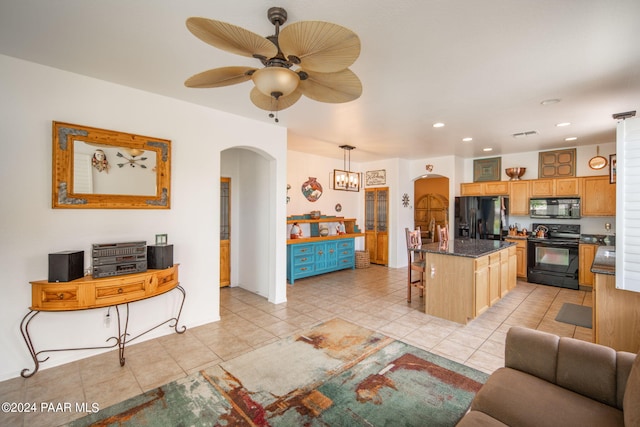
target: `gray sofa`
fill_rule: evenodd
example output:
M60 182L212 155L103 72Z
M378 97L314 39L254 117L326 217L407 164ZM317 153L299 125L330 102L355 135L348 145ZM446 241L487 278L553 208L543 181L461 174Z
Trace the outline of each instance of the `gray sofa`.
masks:
M520 327L512 327L507 334L505 352L505 367L495 371L474 398L469 410L456 426L461 427L478 426L547 427L595 426L599 427L612 426L640 427L640 357L628 352L618 352L608 347Z

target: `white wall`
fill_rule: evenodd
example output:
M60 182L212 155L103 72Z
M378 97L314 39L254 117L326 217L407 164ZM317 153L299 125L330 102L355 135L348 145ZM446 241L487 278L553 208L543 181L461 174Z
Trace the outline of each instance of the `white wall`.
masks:
M49 253L73 249L85 250L85 266L90 264L90 244L136 240L154 241L155 234L166 233L170 243L174 245L174 261L180 264L180 283L188 292L180 323L190 327L219 319L219 199L220 151L236 146L248 147L265 154L273 191L255 197L268 199L270 228L268 243L274 259L267 271L270 300L286 300L286 282L285 200L286 194L286 129L267 123L257 122L194 105L0 55L0 142L3 154L0 158L0 185L2 197L0 212L0 267L2 272L0 308L0 345L3 363L0 367L0 380L18 376L23 368L33 369L33 364L20 333L20 322L28 310L31 300L29 281L47 279ZM51 124L53 120L168 139L172 141L171 210L83 210L51 208ZM79 312L41 313L33 320L31 330L37 350L85 345L99 345L115 331L114 321L107 330L103 321L106 308ZM168 317L176 306L179 297L173 293L133 304L130 333L140 332ZM46 369L96 352L81 351L50 353L51 358L40 367ZM172 332L168 327L156 330L148 338Z
M596 156L598 146L600 155L608 159L610 154L615 154L616 150L616 146L615 141L604 141L600 144L575 147L564 147L567 148L576 148L576 176L583 176L608 175L608 166L598 171L591 169L588 165L589 159ZM505 174L504 169L512 167L526 167L527 169L522 179L538 179L538 165L539 151L527 152L497 156L487 156L482 158L501 157L501 180L509 180L509 177ZM474 159L464 159L464 167L463 182L473 182L473 173ZM456 191L456 195L460 195L459 184Z

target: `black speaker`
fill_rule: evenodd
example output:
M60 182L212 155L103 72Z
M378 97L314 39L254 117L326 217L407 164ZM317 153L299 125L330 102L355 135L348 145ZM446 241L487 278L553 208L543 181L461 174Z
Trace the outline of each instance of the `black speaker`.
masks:
M147 267L150 269L163 269L168 268L173 266L173 245L148 245L147 248Z
M83 277L84 273L84 251L63 251L60 252L49 254L48 282L68 282Z

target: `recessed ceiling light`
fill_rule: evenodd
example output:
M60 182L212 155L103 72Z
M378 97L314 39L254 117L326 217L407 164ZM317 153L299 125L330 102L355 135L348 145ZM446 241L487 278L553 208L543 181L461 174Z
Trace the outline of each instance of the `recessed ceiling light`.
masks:
M566 141L574 141L578 139L577 137L569 137L564 139Z
M474 139L470 137L466 137L462 139L462 141L467 142L469 142L473 140Z
M562 100L555 98L551 99L546 99L542 101L541 102L542 105L549 105L558 103Z
M484 148L483 151L485 152L489 152L493 150L492 148Z
M558 123L557 122L556 127L563 127L571 125L571 123L569 122L560 122L562 123Z
M445 125L444 123L438 122L439 123L435 123L434 122L433 127L436 128L444 127Z

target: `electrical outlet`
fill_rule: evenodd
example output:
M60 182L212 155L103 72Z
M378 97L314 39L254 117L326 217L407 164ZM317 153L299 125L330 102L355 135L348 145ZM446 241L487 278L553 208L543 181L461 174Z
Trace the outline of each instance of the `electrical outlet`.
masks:
M110 318L110 313L108 310L107 313L105 315L104 324L107 329L110 325L111 317Z

